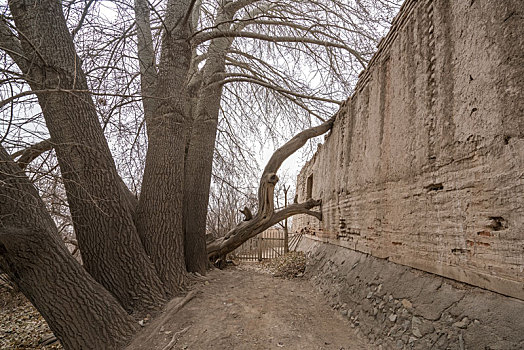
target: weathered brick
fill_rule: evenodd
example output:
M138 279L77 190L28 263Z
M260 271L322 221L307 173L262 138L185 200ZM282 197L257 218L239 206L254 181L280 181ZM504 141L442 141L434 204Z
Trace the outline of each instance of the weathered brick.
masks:
M407 0L392 26L392 30L381 43L367 70L362 73L354 94L340 110L333 129L315 155L302 170L298 178L297 191L299 202L307 197L307 179L312 179L312 197L322 199L323 222L304 216L294 218L294 230L308 229L316 238L402 264L489 289L524 300L524 27L523 22L524 2L515 0L482 2L435 0L413 1Z

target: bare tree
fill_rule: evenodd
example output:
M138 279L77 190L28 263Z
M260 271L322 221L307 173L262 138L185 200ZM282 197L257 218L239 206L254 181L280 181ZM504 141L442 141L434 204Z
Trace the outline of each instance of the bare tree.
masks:
M215 178L212 186L208 208L207 217L207 241L219 238L224 236L241 221L245 220L245 208L256 208L257 202L256 192L251 188L239 188L234 184L234 180L230 180L222 178L218 179ZM214 186L220 186L217 188Z
M256 0L185 0L114 2L38 0L9 0L0 19L0 48L4 53L2 95L7 96L0 103L6 121L2 146L14 151L11 156L1 149L0 224L0 264L43 315L66 348L100 348L121 346L134 331L133 320L124 313L140 313L160 307L166 299L183 289L190 271L205 273L208 258L224 255L250 237L293 214L306 213L320 217L309 209L319 204L315 199L274 212L273 192L281 162L308 140L329 130L334 119L329 119L349 90L357 72L371 55L380 30L385 25L393 7L389 1L374 0L353 2L317 0L287 2ZM274 138L311 126L277 151L266 166L260 182L256 214L206 247L205 231L213 161L217 159L216 146L226 142L237 156L221 158L236 160L250 158L247 139L256 139L261 126ZM59 175L64 189L76 239L82 256L84 271L67 252L33 184L23 171L33 160L47 156L52 147L60 172L47 172L46 176ZM60 313L66 310L82 310L77 301L91 305L92 327L86 327L78 312ZM49 275L51 269L57 271L64 289L45 288L54 282L35 278L40 273ZM33 269L26 266L30 260L53 263ZM99 338L99 328L111 321L112 329ZM24 145L20 138L30 134L37 143ZM61 296L51 309L53 292ZM118 148L130 146L130 153ZM41 240L45 249L38 249Z
M131 318L108 291L94 280L74 259L59 239L55 226L36 190L22 171L10 158L3 148L0 148L0 180L2 187L0 194L0 214L2 218L2 225L0 229L0 268L5 271L36 307L46 320L51 328L60 339L65 348L75 349L84 348L109 348L122 346L136 330L136 325Z

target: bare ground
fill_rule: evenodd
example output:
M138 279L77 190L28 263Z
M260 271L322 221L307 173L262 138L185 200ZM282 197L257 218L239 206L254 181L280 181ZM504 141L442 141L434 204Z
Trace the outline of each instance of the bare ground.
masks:
M315 287L304 278L285 279L274 277L255 265L243 265L222 270L213 270L208 275L208 280L197 284L191 295L196 295L175 313L172 309L180 307L181 298L173 300L164 312L144 328L127 349L157 349L161 350L176 349L232 349L236 350L297 349L309 350L332 349L341 350L373 348L361 337L357 336L347 319L341 316L329 307Z
M248 350L267 349L334 350L367 349L373 348L361 336L357 336L349 321L327 305L321 293L305 278L286 279L272 276L269 270L257 263L251 263L225 269L210 271L206 281L196 282L188 296L174 299L167 306L163 312L145 326L130 345L127 350L216 349ZM52 337L51 331L36 309L19 293L13 294L0 289L0 349L62 349L58 342L44 347L43 341ZM291 276L301 270L298 266L304 263L297 255L286 260L284 266L274 266L282 275ZM283 263L275 260L275 265Z

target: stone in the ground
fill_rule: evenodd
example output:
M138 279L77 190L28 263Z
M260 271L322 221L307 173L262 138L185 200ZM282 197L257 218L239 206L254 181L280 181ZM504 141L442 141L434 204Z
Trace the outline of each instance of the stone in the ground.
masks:
M453 323L453 327L460 328L462 329L467 327L469 323L469 321L468 317L464 317L461 321Z
M412 307L412 303L408 300L407 299L403 299L401 302L403 306L407 309L411 309Z
M412 333L415 337L420 338L422 337L422 335L419 329L417 328L413 328L412 331Z

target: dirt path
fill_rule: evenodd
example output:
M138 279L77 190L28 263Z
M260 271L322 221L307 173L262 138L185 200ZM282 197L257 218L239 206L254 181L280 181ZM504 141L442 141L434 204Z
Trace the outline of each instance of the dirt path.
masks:
M170 349L204 350L209 349L256 350L277 349L299 349L309 350L332 349L341 350L373 348L366 342L355 334L348 321L327 305L321 296L307 280L299 278L291 280L276 278L252 268L243 266L211 271L208 276L210 282L202 283L194 289L202 291L173 316L166 314L159 317L144 329L131 345L129 349L165 349L167 344L171 343Z

